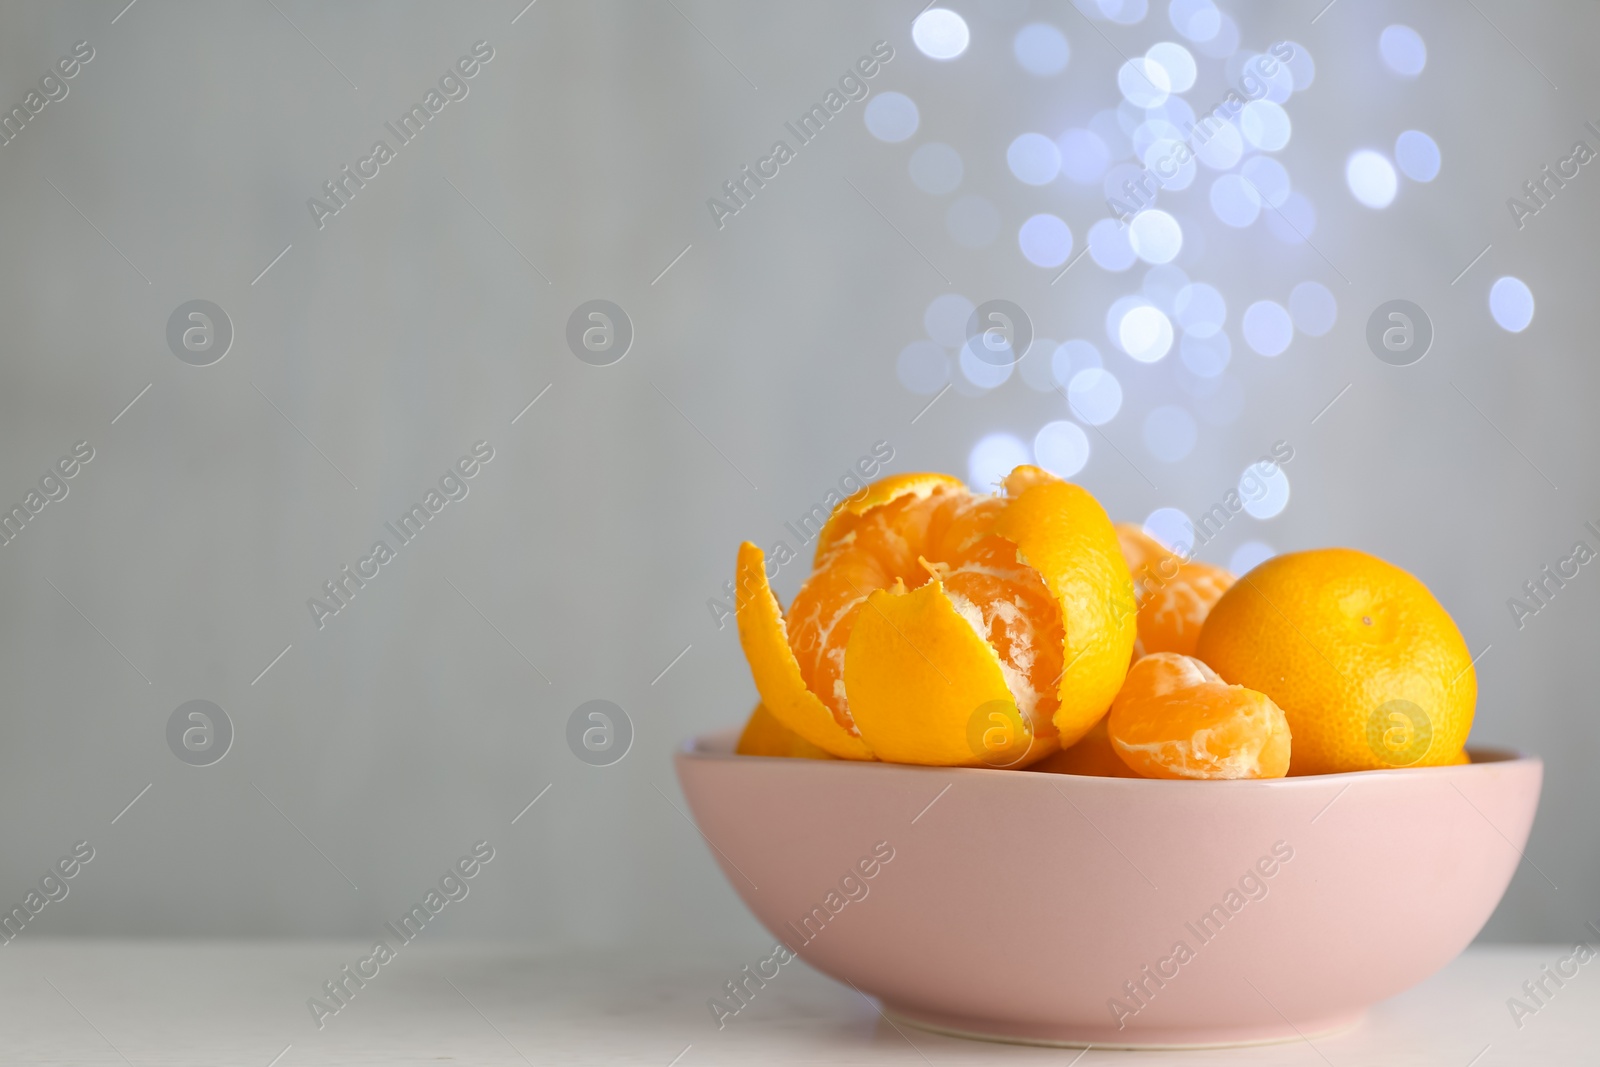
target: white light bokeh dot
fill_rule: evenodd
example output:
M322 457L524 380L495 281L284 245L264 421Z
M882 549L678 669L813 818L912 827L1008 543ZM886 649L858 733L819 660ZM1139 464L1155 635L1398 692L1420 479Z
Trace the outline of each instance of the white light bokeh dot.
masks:
M1142 21L1148 12L1148 0L1096 0L1101 13L1107 18L1122 25L1131 25Z
M1337 318L1337 301L1333 294L1326 286L1314 281L1305 281L1296 285L1291 292L1288 304L1290 314L1295 328L1308 336L1321 337L1331 330Z
M1276 302L1262 300L1251 304L1245 311L1241 319L1241 332L1251 349L1262 356L1275 357L1287 349L1293 338L1293 323L1289 312Z
M1163 359L1170 350L1174 335L1170 320L1160 309L1148 304L1141 304L1132 308L1123 315L1118 328L1119 344L1128 355L1139 362L1152 363Z
M1137 257L1129 240L1128 229L1113 218L1103 218L1092 225L1087 236L1091 258L1103 269L1115 272L1125 271L1136 261Z
M1281 207L1291 193L1291 184L1287 170L1276 158L1264 156L1252 156L1240 169L1241 176L1252 185L1266 203L1274 207Z
M1280 514L1287 505L1290 495L1289 480L1280 466L1267 462L1259 461L1248 466L1240 477L1237 488L1245 511L1257 520L1267 520Z
M1386 65L1395 73L1405 77L1417 77L1426 66L1427 52L1425 43L1416 30L1402 24L1394 24L1385 28L1379 36L1379 51Z
M1291 74L1294 91L1303 91L1311 86L1315 78L1315 63L1309 52L1303 45L1293 41L1283 41L1283 45L1291 50L1292 54L1284 62Z
M1012 376L1014 363L997 364L980 357L970 343L966 343L959 349L958 364L964 379L973 386L983 390L993 389L1005 383Z
M1067 389L1067 399L1071 413L1082 421L1095 426L1103 425L1111 421L1121 409L1123 395L1120 383L1110 371L1098 368L1088 368L1076 372L1070 380Z
M938 60L948 60L956 58L966 51L970 40L970 31L964 19L957 13L948 9L935 7L922 12L913 22L911 31L913 43L919 51L930 58Z
M1530 325L1535 311L1535 301L1530 289L1521 279L1508 275L1500 278L1491 286L1489 304L1492 316L1498 325L1509 332L1520 333Z
M1236 165L1243 156L1245 146L1243 137L1234 123L1223 123L1210 128L1210 132L1203 137L1198 129L1191 143L1198 160L1212 170L1225 171Z
M869 131L875 138L888 143L900 143L914 135L919 126L920 118L916 104L906 95L891 90L877 95L868 101L863 113L865 123Z
M1239 116L1239 126L1244 139L1251 145L1264 151L1277 151L1285 147L1290 138L1292 127L1288 114L1281 105L1267 99L1246 102Z
M1084 430L1075 423L1064 420L1048 422L1036 434L1034 442L1034 460L1036 465L1062 478L1071 478L1080 472L1087 463L1090 456L1090 443Z
M1146 147L1141 158L1145 168L1157 176L1164 190L1177 191L1189 187L1198 175L1198 166L1191 153L1187 153L1179 136L1154 140Z
M1235 85L1241 96L1248 100L1261 99L1277 104L1285 103L1292 95L1295 89L1294 73L1274 54L1268 55L1252 52L1240 52L1228 58L1225 64L1225 73L1230 84Z
M1186 557L1191 556L1194 549L1194 525L1185 512L1173 507L1160 507L1151 512L1142 523L1143 531L1170 551Z
M1007 148L1007 163L1012 175L1026 184L1038 186L1046 185L1056 178L1061 168L1061 152L1055 141L1039 133L1029 132L1018 135Z
M1223 223L1236 228L1244 228L1254 223L1261 213L1262 201L1256 190L1241 175L1230 173L1219 176L1212 184L1208 198L1213 212Z
M1129 242L1136 255L1146 262L1154 264L1170 263L1182 249L1183 235L1181 226L1173 216L1162 210L1148 210L1137 214L1129 225Z
M1212 59L1226 59L1238 50L1240 43L1240 31L1237 23L1229 14L1219 12L1219 24L1217 32L1210 38L1204 41L1196 41L1197 50Z
M1117 77L1119 89L1126 100L1137 108L1150 108L1160 106L1171 93L1171 82L1168 73L1159 64L1138 57L1125 61L1119 69Z
M1018 239L1020 250L1029 262L1039 267L1052 268L1061 266L1072 253L1074 241L1071 231L1067 224L1057 216L1045 213L1032 216L1023 223L1019 230Z
M975 491L985 493L994 492L998 484L1017 466L1030 463L1029 446L1011 433L997 432L983 436L973 445L968 458L968 484Z
M1182 46L1173 42L1161 42L1151 47L1146 54L1146 60L1160 66L1167 75L1169 90L1173 93L1187 92L1194 84L1197 73L1196 63L1190 52Z
M1171 0L1168 11L1170 22L1175 30L1190 41L1197 42L1208 41L1215 37L1221 27L1221 15L1213 0Z
M1426 133L1416 130L1408 130L1401 133L1396 140L1395 151L1396 162L1401 172L1413 181L1424 182L1432 181L1438 174L1441 166L1441 154L1437 143Z
M1381 209L1388 207L1395 197L1398 185L1395 169L1388 159L1379 152L1369 149L1361 149L1352 154L1346 163L1346 181L1351 192L1360 203L1370 208Z
M1070 59L1070 46L1066 37L1058 27L1047 23L1032 23L1020 28L1013 41L1013 52L1019 64L1031 74L1041 77L1048 77L1059 73L1066 68Z

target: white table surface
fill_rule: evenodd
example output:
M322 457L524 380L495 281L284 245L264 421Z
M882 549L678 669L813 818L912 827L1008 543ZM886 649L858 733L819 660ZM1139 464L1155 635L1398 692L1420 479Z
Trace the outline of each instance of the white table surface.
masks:
M369 945L340 941L263 942L55 940L23 936L0 948L0 1064L274 1065L349 1064L635 1064L686 1067L709 1064L1067 1064L1312 1065L1319 1067L1377 1064L1483 1067L1600 1063L1600 960L1586 966L1518 1029L1505 1002L1571 947L1477 947L1422 986L1377 1006L1360 1028L1342 1035L1275 1046L1176 1053L1052 1049L974 1042L892 1025L865 998L804 967L788 968L719 1032L705 1003L737 969L736 961L670 960L633 955L549 957L509 948L457 943L413 944L318 1030L304 1002Z

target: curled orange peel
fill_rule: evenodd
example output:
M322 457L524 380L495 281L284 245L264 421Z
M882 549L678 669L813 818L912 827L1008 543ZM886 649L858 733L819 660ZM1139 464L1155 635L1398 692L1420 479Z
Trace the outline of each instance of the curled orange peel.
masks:
M900 596L887 589L872 592L858 618L845 651L844 677L852 714L863 738L879 758L891 762L949 766L981 766L980 754L968 742L969 726L977 710L993 703L1009 704L1012 698L994 650L958 611L938 580L933 580Z
M736 583L736 619L741 643L763 703L775 718L804 740L833 755L846 759L869 760L874 756L860 736L836 720L835 716L806 686L788 640L784 618L766 577L764 552L747 541L739 547Z
M1114 528L1102 507L1088 491L1031 467L1019 467L1007 480L1008 493L1014 484L1024 486L998 517L994 531L1017 546L1019 560L1037 571L1061 607L1065 636L1062 675L1058 684L1059 706L1053 717L1061 746L1070 746L1089 731L1108 710L1124 679L1137 634L1132 583Z

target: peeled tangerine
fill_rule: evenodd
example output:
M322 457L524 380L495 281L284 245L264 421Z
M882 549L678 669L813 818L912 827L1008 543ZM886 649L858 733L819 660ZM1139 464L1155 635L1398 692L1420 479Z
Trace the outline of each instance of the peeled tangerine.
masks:
M746 542L739 551L736 605L740 638L766 711L799 738L839 758L935 765L1024 767L1081 738L1102 717L1122 684L1136 637L1133 614L1113 608L1132 601L1131 580L1107 515L1090 493L1036 468L1022 465L1005 478L1003 495L976 495L955 478L939 474L905 474L882 479L837 507L818 535L814 569L784 614L769 587L761 550Z
M1233 584L1236 578L1223 568L1177 555L1143 532L1139 526L1120 522L1115 526L1121 550L1132 574L1139 643L1136 653L1174 652L1194 656L1202 627L1212 607Z
M1123 761L1142 776L1158 778L1211 779L1269 778L1284 777L1289 768L1291 736L1285 713L1266 695L1238 685L1228 685L1209 666L1192 657L1174 653L1154 653L1134 662L1109 714L1107 728L1111 743Z

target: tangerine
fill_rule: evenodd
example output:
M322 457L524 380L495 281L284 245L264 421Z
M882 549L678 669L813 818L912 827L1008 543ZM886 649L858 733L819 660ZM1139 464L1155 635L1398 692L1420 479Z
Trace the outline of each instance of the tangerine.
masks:
M908 474L884 479L839 506L819 534L814 570L783 614L768 588L760 550L747 542L740 550L737 614L742 642L765 705L777 719L810 742L839 757L950 765L1023 766L1080 737L1102 716L1120 685L1134 638L1134 619L1118 619L1109 609L1112 588L1130 585L1109 520L1092 495L1037 468L1019 466L1005 481L1003 496L979 496L948 475ZM976 718L986 721L1003 705L1005 730L971 729Z
M1107 732L1114 750L1129 767L1144 777L1199 779L1273 778L1285 776L1290 764L1291 732L1283 711L1265 694L1226 682L1201 660L1175 653L1162 652L1147 655L1133 664L1107 718Z
M1197 654L1225 680L1267 693L1284 711L1295 737L1291 774L1313 774L1404 766L1446 765L1459 760L1472 723L1477 691L1475 672L1466 642L1448 613L1421 581L1402 569L1366 553L1345 547L1289 553L1267 560L1239 580L1213 607L1201 633Z

